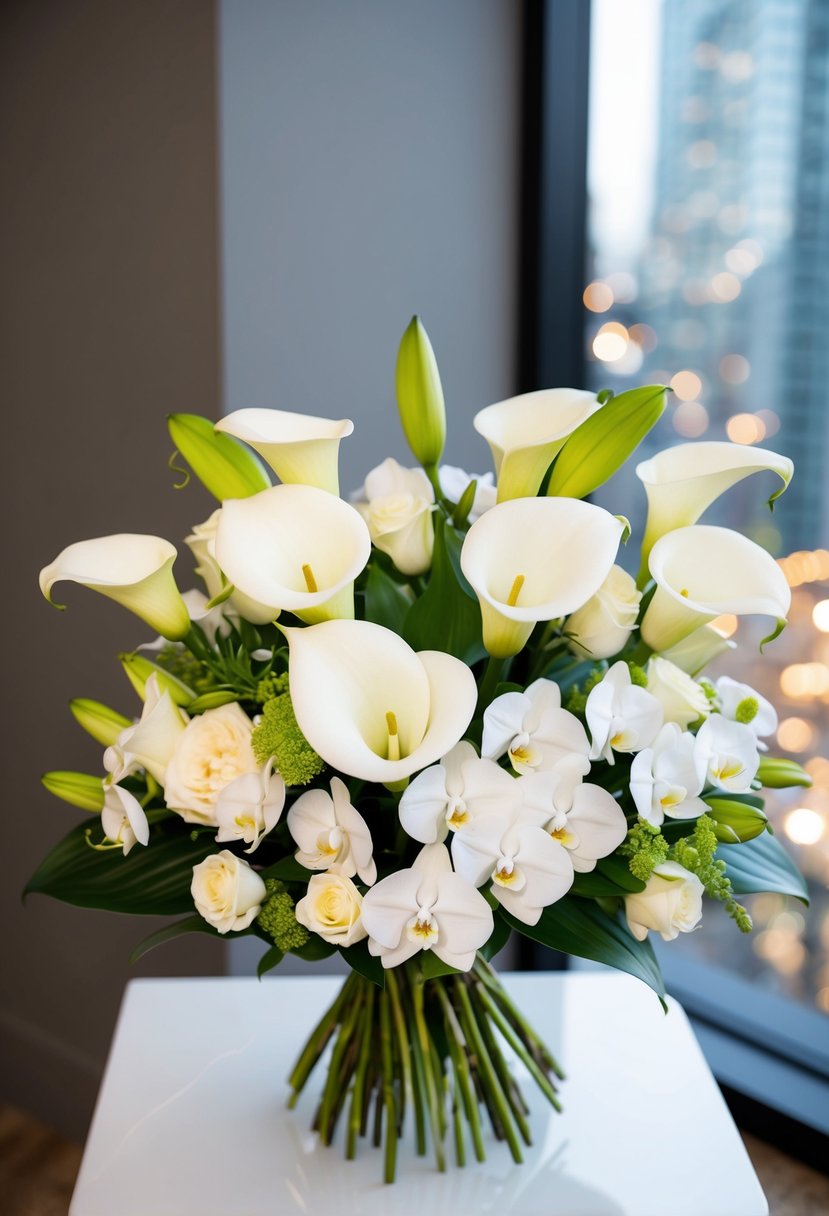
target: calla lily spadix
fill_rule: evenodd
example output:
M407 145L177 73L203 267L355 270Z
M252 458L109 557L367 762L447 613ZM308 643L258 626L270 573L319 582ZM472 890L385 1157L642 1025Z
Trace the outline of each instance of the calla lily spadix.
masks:
M318 487L335 495L339 494L338 459L339 442L353 432L354 425L351 420L333 420L273 409L247 408L233 412L217 422L215 428L247 443L264 458L283 483L300 484Z
M290 611L309 623L354 615L353 583L368 561L372 545L367 527L357 510L332 494L306 485L280 485L244 499L227 500L222 508L215 540L216 559L230 582L251 599L272 608L275 617L279 608Z
M560 388L527 393L487 407L475 415L473 425L490 446L496 471L498 502L536 495L547 470L571 433L600 407L595 394L575 389Z
M496 505L473 524L464 540L461 556L461 569L478 596L482 612L484 645L490 654L501 659L518 653L526 643L536 623L562 617L578 610L599 590L613 566L624 527L619 519L597 506L570 498L522 498Z
M645 486L648 500L648 514L642 549L642 574L639 582L646 582L648 557L655 542L667 532L696 523L705 510L724 492L751 474L764 471L775 472L784 484L769 501L773 502L786 489L793 474L793 463L789 458L756 447L720 441L681 444L663 451L636 466L636 474Z
M390 784L405 779L443 757L463 735L473 716L477 697L475 677L465 663L441 651L414 652L399 635L379 625L364 621L336 620L305 628L282 628L289 645L289 678L291 698L298 725L315 751L336 770L364 780Z
M172 571L177 552L174 546L162 538L149 535L124 533L81 541L67 546L51 564L41 570L39 578L41 592L50 603L55 603L51 594L54 584L63 580L79 583L120 603L137 615L168 640L181 640L190 629L189 613L175 582Z
M675 646L702 625L722 614L772 616L782 628L791 604L791 592L781 568L763 548L733 530L707 525L695 525L668 532L654 545L649 562L650 572L656 583L656 590L641 624L641 637L652 650L661 652Z

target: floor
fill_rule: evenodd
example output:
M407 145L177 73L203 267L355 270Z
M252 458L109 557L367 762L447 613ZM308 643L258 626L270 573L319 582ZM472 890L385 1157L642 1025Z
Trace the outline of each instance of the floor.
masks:
M15 1108L0 1105L0 1194L3 1198L3 1216L66 1216L82 1153L81 1147L66 1141L41 1123ZM818 1216L829 1211L829 1177L807 1168L754 1137L744 1136L746 1145L769 1201L771 1216Z

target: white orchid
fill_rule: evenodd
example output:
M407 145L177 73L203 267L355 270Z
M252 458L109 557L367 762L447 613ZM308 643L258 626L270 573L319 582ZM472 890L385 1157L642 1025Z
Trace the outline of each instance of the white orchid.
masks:
M281 815L285 802L286 793L284 781L278 772L273 772L273 761L269 759L259 771L243 773L231 781L221 789L216 799L214 814L218 830L215 841L222 843L239 840L248 844L249 848L245 850L249 854L255 851L263 837L275 827Z
M270 609L269 619L275 618L278 608L290 611L309 623L354 615L353 583L368 561L372 545L367 527L357 510L332 494L308 485L280 485L246 498L226 501L222 508L215 540L215 557L230 582L245 595Z
M769 471L776 473L783 480L783 491L787 486L793 474L792 460L773 452L755 447L726 442L711 441L682 444L662 451L636 466L636 474L645 486L648 500L648 515L642 550L642 560L644 570L652 547L661 536L673 530L695 524L703 513L720 495L746 477L756 472Z
M533 925L537 923L544 908L560 899L573 886L574 866L570 853L558 840L531 818L518 817L506 822L501 815L482 816L466 831L456 834L452 843L452 856L456 871L476 887L491 879L491 893L509 913L526 924Z
M582 656L597 659L608 658L620 652L628 641L637 622L641 593L637 590L635 580L619 566L613 565L604 582L592 598L568 618L564 632L570 639L571 650Z
M760 760L756 736L749 726L728 719L721 714L712 714L705 722L697 733L695 745L695 761L700 777L718 788L731 792L740 793L748 792L757 773Z
M434 537L432 514L435 508L433 487L423 469L406 469L392 458L388 458L366 476L364 487L354 504L367 524L372 541L377 548L389 555L397 568L404 574L415 575L424 573L431 565Z
M614 751L630 753L651 745L663 722L663 710L658 700L643 688L633 684L628 665L620 660L612 666L590 692L586 701L585 713L592 740L590 760L603 759L611 764L615 763Z
M588 872L593 870L598 860L612 853L624 840L627 834L627 820L620 806L610 793L597 785L586 783L579 784L570 796L560 797L561 783L556 773L531 773L517 780L523 796L525 810L542 817L544 829L568 852L575 872Z
M682 730L676 722L669 721L662 727L652 745L638 752L631 765L630 792L640 816L655 827L660 827L666 817L673 819L687 819L696 818L708 810L707 804L698 796L702 790L704 782L697 765L695 737L689 732Z
M373 858L373 843L369 829L364 819L351 803L348 788L342 780L335 776L330 781L330 794L321 789L309 790L296 799L288 813L287 824L290 833L299 848L295 858L301 865L312 870L334 870L350 878L357 876L369 887L376 881L376 868Z
M623 529L623 522L601 508L570 498L522 498L496 505L473 524L466 535L461 552L461 569L478 596L482 614L484 645L491 655L506 658L521 651L537 622L564 617L582 607L602 586L614 563Z
M476 487L471 509L468 516L469 524L473 523L496 504L497 492L492 473L480 474L470 474L457 466L441 465L438 471L439 483L444 494L452 503L459 503L471 482L475 481Z
M494 699L485 711L483 723L482 756L495 761L506 753L514 770L522 775L536 771L555 772L559 778L558 801L566 808L578 783L590 770L589 754L590 746L584 727L576 716L561 707L561 695L558 685L549 680L541 679L530 684L524 692L508 692Z
M54 584L61 581L76 582L120 603L137 615L168 640L181 640L190 629L190 618L171 571L177 554L175 547L163 538L139 534L117 534L74 543L63 549L54 561L40 571L39 579L41 592L50 603L54 603L51 594Z
M701 717L706 716L710 710L710 704L702 687L690 676L671 661L663 657L652 656L647 665L647 691L657 698L662 706L665 722L674 722L684 729Z
M144 768L158 783L163 785L168 764L175 750L177 741L189 721L188 715L174 704L168 690L161 691L157 676L153 673L146 682L145 700L139 722L128 726L120 732L115 743L104 751L104 766L108 774L104 786L116 784L140 768Z
M283 483L300 484L318 487L335 495L339 494L338 461L339 442L353 432L354 426L350 420L331 420L314 416L272 409L246 408L231 413L220 420L215 428L247 443L257 451L275 472Z
M427 844L445 840L450 831L467 830L481 815L500 814L508 818L521 806L521 796L516 780L491 759L479 758L472 744L462 741L449 751L438 764L425 769L408 786L401 797L398 809L401 825L412 838Z
M762 751L767 750L767 746L761 741L763 737L776 733L778 725L778 715L772 704L751 686L734 680L727 676L722 676L714 683L722 715L727 718L747 725L757 738L757 746Z
M571 433L600 406L595 394L580 390L561 388L527 393L487 407L475 415L473 425L490 445L496 470L499 503L509 499L536 496L547 469Z
M695 525L670 532L657 541L650 554L649 567L657 586L641 625L641 637L652 650L662 652L676 645L702 625L722 614L749 615L756 614L772 616L782 628L791 604L791 591L781 568L763 548L733 530L705 525Z
M368 949L372 955L379 956L385 969L401 964L421 950L431 949L444 963L461 971L467 971L472 967L477 950L489 939L494 927L493 915L488 903L475 887L453 870L448 850L441 842L424 846L410 868L397 871L370 888L362 900L362 921L369 935Z
M465 663L440 651L415 652L395 632L370 622L339 620L304 628L284 628L290 649L289 664L290 693L298 725L314 750L329 764L340 772L370 781L396 783L438 760L463 736L474 712L477 696L475 677Z
M140 803L131 792L116 784L109 784L105 789L104 805L101 812L102 829L106 838L112 842L121 845L124 855L128 854L136 842L146 847L149 842L149 826L146 814Z

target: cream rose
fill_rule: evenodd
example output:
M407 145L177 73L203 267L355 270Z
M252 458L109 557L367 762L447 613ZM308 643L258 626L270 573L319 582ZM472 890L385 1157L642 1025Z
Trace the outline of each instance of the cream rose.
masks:
M226 849L193 867L191 891L196 908L200 915L222 934L246 929L258 914L266 894L266 886L257 872L246 862Z
M658 657L651 657L647 667L647 691L657 698L662 706L666 722L675 722L684 730L699 718L706 716L710 711L709 701L700 685L689 675L669 660Z
M674 940L679 934L692 931L701 921L703 885L699 878L676 862L667 861L657 866L643 891L626 897L625 908L629 929L639 942L645 939L649 930L657 931L665 942Z
M571 638L570 646L577 654L594 659L608 658L620 652L628 640L636 624L641 596L634 579L619 566L614 565L596 594L567 619L566 632Z
M298 922L333 945L347 947L368 936L361 919L362 897L351 879L342 874L328 872L314 875L310 880L307 893L296 905L295 914Z
M251 744L253 724L237 703L233 702L193 717L178 736L164 776L165 800L168 808L177 812L187 822L216 824L215 809L217 798L229 783L245 773L258 772L258 767Z
M404 574L415 575L424 573L431 564L434 535L432 516L434 508L434 490L422 469L405 469L392 458L388 458L367 475L361 501L353 503L367 523L372 541L377 548L389 555L397 568Z

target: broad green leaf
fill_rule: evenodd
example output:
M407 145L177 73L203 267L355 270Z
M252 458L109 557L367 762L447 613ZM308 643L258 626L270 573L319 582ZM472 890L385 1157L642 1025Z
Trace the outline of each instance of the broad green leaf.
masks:
M425 591L409 610L403 625L403 638L416 650L441 650L453 655L470 665L484 656L480 608L459 568L460 539L457 533L436 513L434 550L431 574Z
M379 957L374 956L369 953L366 939L346 948L340 948L339 952L351 969L381 988L385 987L385 971Z
M494 929L489 939L479 951L487 961L492 960L504 947L512 934L512 928L496 909L493 911L494 921Z
M177 448L206 489L221 501L228 498L244 498L271 487L271 481L258 457L239 441L227 434L215 431L213 422L199 415L182 413L168 416L168 427L171 437Z
M143 939L134 949L129 957L130 964L134 964L147 953L156 947L181 936L196 933L206 934L218 938L222 938L216 929L198 914L166 926Z
M458 969L452 967L443 962L432 950L422 951L419 961L420 970L424 979L434 979L442 976L459 974Z
M266 973L275 968L281 963L284 957L284 953L276 945L272 945L263 955L260 959L257 966L257 976L260 980Z
M328 943L319 935L312 933L307 942L303 945L292 949L290 953L307 961L317 961L329 957L336 952L336 947Z
M402 630L404 620L412 605L412 600L403 587L387 574L377 561L372 561L369 567L364 592L365 620L385 627L399 634Z
M717 858L726 861L726 874L731 881L735 894L742 895L763 892L770 892L793 896L808 904L809 898L806 881L777 839L766 832L743 844L720 845L717 850Z
M284 882L303 882L307 884L311 876L311 872L300 864L292 854L269 866L261 872L263 879L271 878L280 880Z
M590 898L623 897L627 894L644 890L645 884L631 873L627 861L611 856L600 860L595 869L586 873L577 873L571 890L572 894Z

